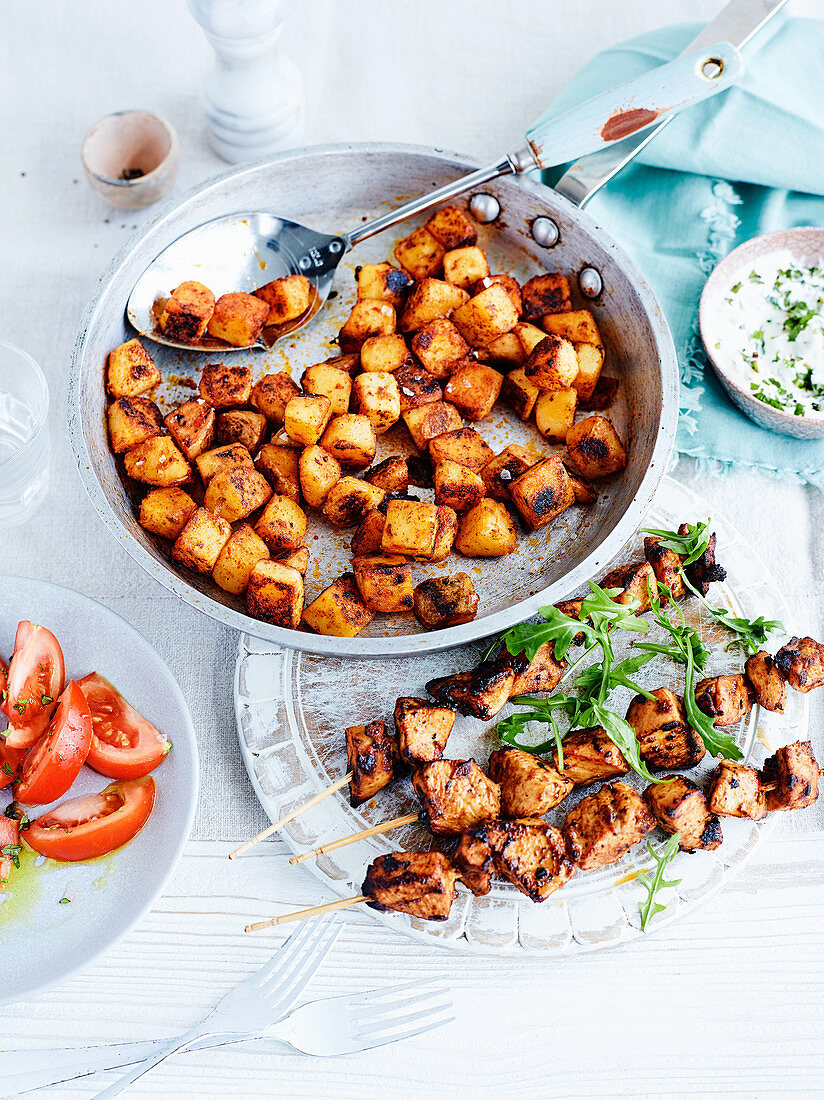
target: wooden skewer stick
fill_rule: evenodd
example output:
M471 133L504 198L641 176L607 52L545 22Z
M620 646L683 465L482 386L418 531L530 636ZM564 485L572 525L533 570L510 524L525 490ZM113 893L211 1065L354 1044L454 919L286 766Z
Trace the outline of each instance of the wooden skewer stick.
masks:
M329 912L346 908L368 901L367 895L360 895L355 897L347 898L275 917L268 920L256 922L248 925L244 928L246 933L257 931L273 926L306 919Z
M384 833L398 827L419 821L419 813L410 813L337 840L291 858L290 864L295 865L307 860L367 838Z
M354 773L350 771L342 777L298 807L287 814L229 854L229 859L233 859L244 854L254 846L259 843L291 821L340 789L351 781Z

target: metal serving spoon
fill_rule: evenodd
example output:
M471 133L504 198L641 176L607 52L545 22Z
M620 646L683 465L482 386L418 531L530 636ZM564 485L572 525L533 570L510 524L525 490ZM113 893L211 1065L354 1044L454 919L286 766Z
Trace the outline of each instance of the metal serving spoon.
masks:
M284 325L265 329L253 346L271 347L276 339L307 324L323 306L332 287L335 270L346 253L363 240L477 186L504 175L559 165L605 148L733 85L745 71L743 61L736 47L725 42L675 60L601 94L555 118L538 124L527 132L523 144L493 164L458 179L346 233L330 236L267 212L239 212L214 219L178 237L152 261L137 282L127 302L127 319L141 335L166 346L188 349L242 350L207 335L194 344L168 339L157 326L157 304L181 282L194 279L207 285L217 296L230 291L252 290L274 279L297 273L305 274L314 290L311 305L302 316Z

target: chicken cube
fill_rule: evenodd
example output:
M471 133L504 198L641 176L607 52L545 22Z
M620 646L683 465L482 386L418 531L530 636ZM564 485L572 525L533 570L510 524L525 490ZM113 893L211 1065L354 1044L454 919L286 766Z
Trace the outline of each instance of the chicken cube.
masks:
M568 433L573 424L577 405L578 395L576 389L562 389L553 391L542 391L536 402L535 409L536 426L541 434L551 442L564 443Z
M567 389L573 385L578 373L578 361L573 345L561 337L546 335L529 353L523 367L526 378L542 391L554 391Z
M479 840L482 835L491 849L494 869L497 874L514 885L534 902L541 903L566 883L576 870L569 858L562 832L538 817L527 816L512 821L494 821L475 827L472 831Z
M252 388L248 399L254 408L264 415L269 422L279 426L283 424L287 405L292 399L300 394L300 389L292 378L285 371L263 376Z
M487 365L467 360L465 364L458 366L450 376L444 388L444 400L455 405L465 419L476 422L488 417L501 392L504 376Z
M449 460L475 471L481 471L494 456L494 452L481 435L473 428L460 426L444 432L430 439L428 448L430 458L434 464Z
M566 276L556 273L546 273L531 278L522 286L523 316L529 318L540 318L548 314L557 314L571 311L571 299L569 282Z
M396 852L378 857L370 864L361 891L369 898L368 905L381 912L392 910L404 913L419 919L443 921L448 918L454 896L454 887L457 874L448 858L438 851L423 852Z
M479 600L470 577L466 573L460 572L456 574L426 579L415 587L413 595L413 608L416 619L427 629L439 629L472 621L476 617Z
M601 587L606 590L618 590L611 596L612 602L628 606L634 601L638 602L637 613L644 612L650 609L650 593L656 593L656 584L653 571L648 561L633 562L618 566L603 577Z
M352 568L362 601L372 610L388 613L398 613L411 610L413 605L413 567L403 556L377 553L352 558Z
M413 281L405 271L386 262L375 264L364 264L356 269L357 297L361 299L373 299L390 302L397 310L402 306L407 293Z
M351 527L360 524L368 513L380 505L385 495L383 490L353 476L345 476L336 481L328 493L323 508L323 513L333 526L339 528Z
M279 444L269 443L262 446L254 464L260 473L266 478L275 494L287 497L297 505L301 498L300 459L302 452L296 445L283 446Z
M370 469L364 476L365 480L388 493L407 494L409 487L409 476L407 462L403 457L396 455L388 458Z
M621 781L615 781L586 796L567 814L562 830L570 858L583 870L597 869L617 862L655 826L655 820L638 792Z
M512 552L517 545L517 533L514 522L506 508L501 502L485 498L461 517L454 547L463 555L469 557L500 557Z
M517 675L524 670L528 663L525 657L512 658L508 654L506 659L497 658L482 662L472 669L445 677L433 679L426 684L426 688L431 697L465 715L485 720L493 718L503 707L508 700Z
M357 414L345 414L331 419L320 440L320 446L331 454L344 468L361 469L369 466L374 459L377 448L377 437L373 426L368 417Z
M161 381L161 373L149 354L139 340L135 338L120 345L109 353L107 368L107 389L114 398L127 397L132 398L141 396L156 387Z
M284 426L287 436L305 447L312 446L319 441L332 415L331 401L323 395L300 395L292 398L286 407L284 417Z
M437 464L434 471L435 491L435 503L453 508L457 512L463 512L477 504L485 495L485 485L483 479L475 472L450 460L446 460Z
M320 363L309 367L304 371L301 382L305 394L326 397L330 403L332 416L339 416L348 412L352 386L352 380L348 372L328 364Z
M477 230L472 220L465 212L455 205L448 205L435 212L426 223L426 228L441 244L446 249L451 250L474 245L477 240Z
M497 283L486 288L454 311L453 320L460 333L472 347L484 347L497 338L513 329L518 322L518 314L505 288Z
M223 364L210 364L203 369L199 385L200 396L209 405L216 409L221 409L248 403L252 390L253 379L251 369L244 365L227 366Z
M443 258L443 267L445 280L466 290L470 290L480 280L489 275L490 271L486 253L481 249L475 246L465 246L447 251Z
M644 554L651 567L656 580L659 584L666 585L672 593L673 598L680 599L686 594L686 589L681 571L683 560L679 554L663 545L663 540L655 536L646 536L644 540Z
M509 487L518 477L535 464L537 456L520 445L508 445L499 455L494 457L481 469L480 474L485 486L486 495L496 500L509 501Z
M225 341L234 347L245 347L253 345L257 340L269 314L269 305L254 295L243 292L231 292L223 295L216 301L212 315L208 322L207 331L212 336Z
M723 581L726 576L726 571L716 560L717 537L714 531L710 537L706 548L701 556L685 568L686 577L701 595L707 595L710 583ZM679 526L678 535L688 535L688 525L685 523Z
M815 803L818 797L818 786L821 773L813 753L811 742L798 741L778 749L765 761L761 773L761 784L766 796L766 808L768 812L776 810L792 810L805 808Z
M758 770L738 762L724 759L720 761L712 773L708 801L711 812L720 816L730 816L760 821L766 814L767 810L765 793L762 788Z
M416 332L411 341L411 350L429 374L438 379L447 378L454 369L469 353L469 347L451 320L445 317L440 317L425 325Z
M300 626L304 600L303 576L297 570L279 562L260 559L254 566L248 578L246 594L246 608L250 616L285 628L296 630Z
M176 539L197 509L197 505L187 493L178 487L168 487L151 489L140 504L139 523L147 530L161 537L172 540Z
M156 486L165 487L184 484L191 480L191 468L183 455L170 437L157 435L138 445L127 452L124 459L125 470L129 477L137 481Z
M508 818L540 816L557 806L572 791L574 784L570 779L534 754L518 748L500 748L491 754L489 765L489 777L500 785L501 793L501 806L503 815Z
M159 328L168 337L179 342L195 342L203 336L212 317L216 306L215 296L206 286L196 281L185 281L173 290L171 296L165 303L158 319Z
M649 700L640 694L631 699L625 719L635 732L638 739L641 757L654 769L670 769L694 767L703 757L706 751L702 738L688 725L682 700L676 693L664 686L650 693L656 698Z
M217 415L215 425L218 444L241 443L251 454L257 454L265 438L268 422L263 414L250 410L224 410Z
M412 356L407 346L405 338L399 334L390 334L372 337L365 341L360 350L361 364L362 370L366 372L375 372L392 373L402 367L412 365L413 361Z
M578 474L592 480L611 475L625 468L627 461L626 451L613 425L607 418L600 416L593 416L580 421L571 428L567 435L568 460Z
M219 473L227 471L238 466L245 466L252 469L255 465L249 452L244 446L238 443L232 443L203 452L196 458L195 463L201 480L206 484Z
M772 656L763 650L746 660L745 669L745 674L752 690L755 702L769 711L783 713L785 706L786 691L784 682Z
M711 811L703 793L694 782L683 776L666 776L666 781L649 785L644 792L644 800L654 816L658 824L667 835L680 834L678 848L686 851L718 849L724 839L718 816Z
M510 497L526 526L532 531L546 526L575 502L574 492L566 469L558 454L534 464L511 483L509 489Z
M453 862L459 878L475 896L484 896L490 892L492 875L495 871L492 850L487 841L486 821L464 832L461 836L453 858Z
M205 491L203 503L206 508L232 523L246 518L268 501L272 495L272 490L266 478L256 470L242 466L238 466L226 472L217 474L210 481Z
M246 591L251 573L258 562L268 559L270 555L267 547L249 524L243 523L234 530L218 556L212 571L213 580L223 589L235 595L241 595Z
M442 268L445 249L426 227L420 227L397 244L393 251L395 258L414 280L422 280L437 274Z
M345 741L347 761L347 770L353 773L349 785L350 803L354 808L368 801L397 777L399 773L399 762L397 745L394 738L388 734L383 721L374 721L364 726L355 726L345 729Z
M341 467L335 458L321 447L314 445L305 448L301 453L298 462L298 468L301 492L309 507L320 508L324 504L331 490L341 480Z
M562 745L563 773L577 786L586 786L597 781L611 779L629 773L630 767L620 750L601 727L591 727L566 734ZM559 768L560 762L557 747L553 752L554 767Z
M305 513L293 500L281 495L273 495L268 502L255 525L255 531L267 544L271 552L289 551L297 549L303 545L307 527L307 518Z
M135 397L119 397L108 407L108 422L110 443L113 453L120 454L128 451L161 434L163 421L160 411L156 404L147 398L140 396Z
M753 693L748 681L743 674L735 674L702 679L695 687L695 696L698 707L713 720L716 727L723 727L735 725L750 712L753 701Z
M462 425L461 416L455 407L442 401L437 401L409 409L403 413L403 419L416 447L425 451L430 441L446 433L460 430Z
M556 660L554 649L554 640L541 645L533 658L523 670L518 673L510 691L510 697L541 692L552 692L558 684L567 666L566 660ZM508 651L504 645L497 655L503 659ZM518 654L519 658L527 659L525 654Z
M436 319L446 317L470 299L468 293L462 289L442 280L424 277L414 288L410 294L400 320L400 328L405 332L416 332Z
M392 500L387 507L382 539L382 550L387 553L428 557L433 552L438 523L437 509L434 504L416 501Z
M413 774L412 783L421 805L421 818L434 835L457 835L481 821L491 820L500 816L500 790L498 784L488 778L474 760L453 760L439 759L424 764Z
M395 376L399 391L399 397L402 415L406 414L409 410L442 401L443 391L439 381L427 371L415 365L402 367L395 372Z
M401 697L396 700L394 716L399 752L402 759L414 767L422 763L427 763L441 758L455 722L456 714L451 708L434 706L423 699L412 697Z
M514 410L522 421L529 421L541 392L538 388L526 375L522 368L511 371L505 378L502 388L502 396Z
M328 636L353 637L373 621L375 613L366 607L360 598L353 573L344 573L325 589L304 609L303 622L316 633Z
M352 409L354 413L365 416L371 423L377 436L383 434L399 420L401 415L400 396L397 381L392 373L372 371L362 374L355 378L352 387Z
M776 667L783 678L794 690L804 693L808 692L824 684L824 646L810 637L799 638L795 636L775 654L774 662Z
M210 574L221 551L231 535L232 531L230 524L222 518L214 515L205 508L198 508L183 528L172 549L172 557L182 565L202 574Z
M278 278L262 286L255 291L255 296L261 299L268 307L268 314L264 322L266 326L283 324L301 317L310 307L312 296L312 287L306 276L301 274L293 274L285 277Z

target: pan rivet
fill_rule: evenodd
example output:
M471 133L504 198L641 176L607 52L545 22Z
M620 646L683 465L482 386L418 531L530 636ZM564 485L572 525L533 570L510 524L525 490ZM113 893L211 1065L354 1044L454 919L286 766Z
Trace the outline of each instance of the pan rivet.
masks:
M311 265L311 259L307 256L302 256L299 262L299 267L304 270L308 269Z
M585 267L580 271L578 279L581 292L587 298L593 299L599 296L603 289L603 283L599 272L594 267Z
M552 220L546 217L538 217L533 220L531 227L531 231L533 238L541 247L548 248L554 247L558 242L560 238L560 232L556 223Z
M329 245L329 251L333 253L337 253L341 251L342 246L342 242L338 240L332 240Z
M500 204L496 198L492 195L487 193L477 193L471 197L469 204L469 208L475 220L483 224L490 223L497 219L501 211Z

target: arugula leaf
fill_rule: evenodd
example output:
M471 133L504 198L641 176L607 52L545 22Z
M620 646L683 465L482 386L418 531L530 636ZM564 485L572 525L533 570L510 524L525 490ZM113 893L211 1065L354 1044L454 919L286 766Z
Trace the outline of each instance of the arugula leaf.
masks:
M562 742L563 736L552 712L551 704L566 706L566 697L557 697L553 700L529 700L540 705L547 705L545 710L527 711L511 715L498 724L497 731L504 742L536 755L547 752L554 747L557 751L557 766L560 771L564 768ZM537 744L523 744L520 739L525 734L527 725L533 721L546 723L550 726L552 737Z
M656 783L666 782L650 773L640 754L640 746L635 731L621 716L597 702L578 716L579 724L584 727L601 726L622 753L635 772L649 782Z
M540 609L539 613L543 619L544 623L524 623L510 629L504 636L504 641L510 654L516 655L523 651L531 662L539 648L547 642L554 642L555 659L562 660L578 635L583 632L585 639L594 639L594 630L590 625L580 620L568 616L551 604Z
M657 865L652 877L646 869L638 872L637 879L647 891L647 897L644 902L639 902L639 910L641 917L641 930L646 934L650 922L654 916L665 910L666 906L656 901L656 896L660 890L677 886L682 879L665 880L664 873L667 867L677 855L681 832L675 832L667 841L660 855L656 853L649 841L647 841L647 849Z
M482 652L478 659L478 663L482 663L491 659L499 650L503 642L503 637L496 634L490 641L487 646Z
M783 632L785 628L780 620L767 620L762 616L754 620L733 616L728 609L713 607L689 581L685 574L681 576L689 591L699 599L713 619L732 633L734 637L725 648L727 650L738 649L746 656L753 656L767 642L769 635L775 632Z
M709 517L706 521L695 524L685 524L688 533L682 535L675 531L649 528L643 529L641 533L659 537L665 547L679 554L684 560L682 566L690 565L703 555L709 544L712 534L709 528L710 522Z

